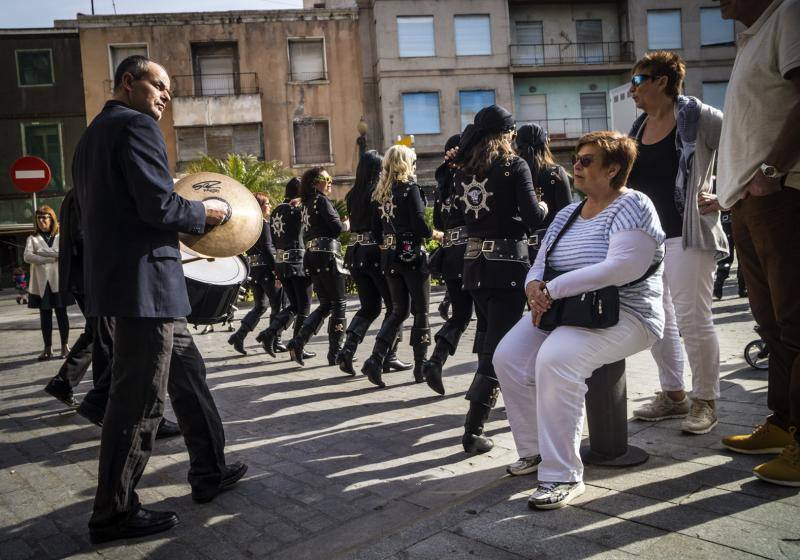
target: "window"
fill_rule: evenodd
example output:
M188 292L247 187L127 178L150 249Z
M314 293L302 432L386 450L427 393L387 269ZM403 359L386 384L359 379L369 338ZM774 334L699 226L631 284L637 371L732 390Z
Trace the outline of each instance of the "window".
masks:
M238 92L238 49L236 43L212 43L208 44L192 44L192 53L195 96L210 96L233 95Z
M300 165L307 164L312 165L330 163L334 160L331 152L329 124L328 120L317 119L311 120L294 121L293 125L294 147L294 165Z
M147 57L148 55L148 49L146 44L140 44L136 45L109 45L110 78L113 81L116 70L121 62L130 56L139 55Z
M461 121L461 130L474 121L475 114L483 108L495 104L495 92L492 90L461 90L459 94Z
M223 158L232 153L254 155L262 160L264 155L261 124L257 123L247 124L204 127L176 127L178 158L179 162L188 162L200 159L203 154L218 158Z
M439 97L438 93L406 93L402 95L403 109L404 134L440 134Z
M515 21L516 40L517 44L514 49L513 58L513 64L518 65L540 65L544 63L543 28L543 21Z
M54 79L52 59L52 51L49 49L41 49L37 50L20 50L16 51L16 55L18 76L18 85L21 87L44 86L49 86L54 84Z
M681 23L681 14L680 10L648 10L647 15L648 37L648 49L678 49L682 48Z
M24 154L43 158L50 168L52 176L51 184L48 189L63 190L65 186L64 179L62 146L61 137L61 126L57 123L45 123L22 124Z
M590 19L588 20L576 20L576 33L578 52L578 62L588 64L598 64L603 62L603 42L602 21L598 19Z
M492 55L491 40L491 24L489 15L457 15L455 18L455 30L456 56Z
M323 39L289 39L289 46L290 70L290 81L295 82L305 82L322 80L326 80L324 43Z
M722 45L734 44L734 25L733 20L723 20L721 14L720 8L700 8L701 38L701 46Z
M518 116L520 122L531 123L536 123L543 124L547 119L547 96L544 94L536 94L532 95L524 95L520 96L519 101Z
M603 92L601 93L584 93L580 94L582 126L582 132L586 133L599 130L604 130L608 129L607 109L607 94Z
M406 16L399 16L397 20L398 43L399 57L426 57L435 56L435 44L433 16L412 17Z
M705 104L710 105L720 110L724 110L724 105L728 84L728 82L703 82L702 87L702 99Z

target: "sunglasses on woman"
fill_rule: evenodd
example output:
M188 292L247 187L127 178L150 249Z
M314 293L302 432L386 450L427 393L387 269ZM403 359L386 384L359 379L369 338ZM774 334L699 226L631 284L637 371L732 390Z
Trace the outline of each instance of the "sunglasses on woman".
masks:
M574 154L572 159L573 165L580 164L584 168L589 167L593 161L593 156L579 156L576 154Z
M638 87L648 79L654 79L654 76L649 75L645 74L637 74L632 77L630 81L633 87Z
M321 176L321 175L316 177L315 181L317 182L321 182L328 183L328 184L332 183L332 178L328 176Z

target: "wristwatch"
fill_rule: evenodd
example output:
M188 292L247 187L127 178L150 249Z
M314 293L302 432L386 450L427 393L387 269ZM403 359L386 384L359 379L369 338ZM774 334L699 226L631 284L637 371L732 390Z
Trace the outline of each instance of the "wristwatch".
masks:
M780 172L775 166L765 163L761 163L760 170L764 176L770 179L776 179L784 176L787 173Z

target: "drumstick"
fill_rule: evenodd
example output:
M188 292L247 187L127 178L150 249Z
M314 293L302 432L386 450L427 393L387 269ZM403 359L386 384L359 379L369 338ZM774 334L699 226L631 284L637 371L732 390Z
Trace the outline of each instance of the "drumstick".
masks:
M187 260L182 260L182 264L187 264L193 262L202 260L206 260L210 262L214 261L216 259L213 257L193 257L195 258L185 259Z

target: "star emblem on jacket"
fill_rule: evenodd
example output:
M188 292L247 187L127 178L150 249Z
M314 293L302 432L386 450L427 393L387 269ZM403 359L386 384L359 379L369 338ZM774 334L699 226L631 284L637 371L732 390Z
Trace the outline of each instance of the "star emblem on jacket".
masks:
M464 190L464 194L462 198L466 206L465 213L474 212L476 220L481 212L483 210L489 211L488 203L488 198L494 194L486 190L486 185L488 178L478 182L474 175L472 182L468 184L462 182L462 186Z
M395 217L394 215L394 211L396 207L394 203L393 199L389 199L389 200L380 205L379 208L381 215L381 219L382 219L388 222Z
M301 217L302 228L305 232L310 229L310 215L308 211L308 208L304 206L301 211Z
M278 216L273 216L271 220L270 220L273 233L274 236L279 237L285 233L284 228L284 223L281 215L276 215Z

